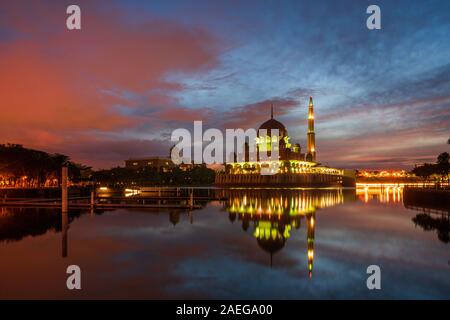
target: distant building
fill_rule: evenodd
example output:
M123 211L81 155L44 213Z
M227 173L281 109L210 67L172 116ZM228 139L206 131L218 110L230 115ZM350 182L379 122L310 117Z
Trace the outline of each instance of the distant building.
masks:
M158 172L168 172L172 171L175 165L170 158L162 157L147 157L143 158L132 158L125 161L125 167L130 169L151 171Z
M147 171L160 172L171 172L177 167L183 171L187 171L195 167L205 166L203 165L205 164L197 165L186 163L182 163L177 166L169 157L147 157L143 158L131 158L125 161L125 167L131 169Z

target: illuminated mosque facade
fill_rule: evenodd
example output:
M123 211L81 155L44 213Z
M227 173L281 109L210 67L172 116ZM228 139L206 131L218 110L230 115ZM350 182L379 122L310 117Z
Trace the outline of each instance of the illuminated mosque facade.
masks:
M303 186L309 187L352 186L356 185L354 171L339 169L323 166L317 162L317 155L314 124L314 108L312 96L310 97L308 107L308 124L306 144L306 149L303 154L300 144L296 143L292 145L286 127L273 117L273 104L271 108L271 114L270 119L264 122L259 128L256 140L256 155L251 152L247 143L245 144L243 161L237 161L236 154L234 161L226 164L224 173L216 174L216 185L285 185L302 187ZM271 150L278 151L278 160L271 159ZM260 153L267 154L267 160L260 159ZM263 169L272 174L261 174ZM260 136L260 131L265 132L265 136Z

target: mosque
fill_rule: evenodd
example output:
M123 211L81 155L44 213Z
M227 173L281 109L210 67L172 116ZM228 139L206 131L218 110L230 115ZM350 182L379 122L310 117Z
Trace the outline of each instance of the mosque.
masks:
M286 127L280 122L274 118L272 104L270 119L264 122L259 128L256 140L256 156L250 153L247 142L245 148L244 161L236 161L226 164L225 172L217 174L215 182L218 185L240 186L244 185L253 186L269 186L284 185L296 187L312 187L355 186L355 170L339 169L321 165L317 160L317 155L314 125L314 108L312 96L310 97L308 107L308 125L306 141L306 149L303 154L300 144L296 143L292 145ZM278 160L270 159L272 149L278 151ZM260 152L265 152L270 160L260 160ZM260 136L259 130L265 129L266 136ZM261 174L263 168L272 174Z
M263 137L258 136L257 144L259 149L267 149L269 153L271 149L266 147L267 142L275 142L279 141L279 158L281 161L286 160L296 161L315 162L316 158L315 143L314 120L314 113L312 97L310 97L308 116L307 148L305 153L301 153L301 147L298 143L291 145L289 136L287 130L284 125L273 117L273 103L271 107L271 118L263 123L259 128L258 132L262 129L267 130L267 136ZM272 135L272 130L277 129L279 133L278 137Z

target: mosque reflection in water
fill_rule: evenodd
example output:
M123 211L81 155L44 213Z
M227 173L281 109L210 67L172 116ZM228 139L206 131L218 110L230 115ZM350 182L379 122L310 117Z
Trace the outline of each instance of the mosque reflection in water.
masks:
M229 218L233 223L237 218L242 224L242 228L245 232L252 226L253 235L256 239L258 246L270 254L270 265L273 265L273 255L285 247L286 241L304 225L306 229L307 252L306 253L309 277L312 278L314 258L314 242L316 222L316 210L337 205L347 201L355 201L355 191L340 189L316 190L288 190L278 191L274 189L236 189L224 191L223 195L228 199L224 201L225 210L229 212Z

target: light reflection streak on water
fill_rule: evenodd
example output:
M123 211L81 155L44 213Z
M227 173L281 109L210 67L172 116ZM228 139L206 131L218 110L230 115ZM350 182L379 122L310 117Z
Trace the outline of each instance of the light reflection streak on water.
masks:
M377 201L380 203L403 203L403 193L404 185L387 185L383 186L373 185L358 185L356 189L356 194L359 200L363 201L364 203L368 203L372 200Z

